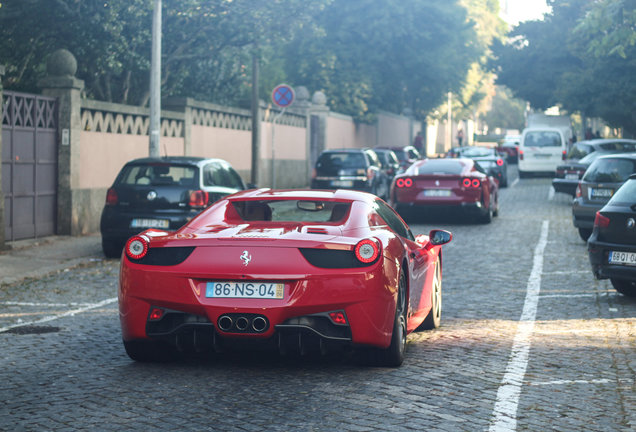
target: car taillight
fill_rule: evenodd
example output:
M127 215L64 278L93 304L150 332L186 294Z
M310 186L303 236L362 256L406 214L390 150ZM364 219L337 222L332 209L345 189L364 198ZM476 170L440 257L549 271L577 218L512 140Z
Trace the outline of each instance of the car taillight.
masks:
M524 160L524 154L523 150L520 150L519 148L518 152L518 156L519 160Z
M376 173L375 172L370 166L367 170L367 176L368 180L372 180L375 176Z
M479 179L475 179L465 178L462 181L462 186L466 187L464 188L469 188L471 187L476 188L480 187L481 183Z
M201 208L207 206L209 200L209 196L207 192L202 190L190 191L189 205L192 207Z
M413 180L410 178L398 178L396 181L396 185L398 188L402 188L404 187L408 188L413 186Z
M562 160L566 160L566 153L567 155L566 151L562 151Z
M116 205L118 202L118 196L116 190L113 188L109 188L107 192L106 201L106 205L111 206Z
M344 311L334 311L332 312L328 312L329 317L334 324L341 325L347 325L348 323L346 315Z
M611 219L601 214L600 211L597 211L595 216L594 225L595 227L604 228L608 227Z
M145 236L138 235L130 238L126 244L125 249L125 253L129 258L137 260L143 258L147 254L149 241Z
M576 189L575 194L575 198L580 198L582 195L582 190L581 183L579 182Z
M357 259L361 262L366 264L370 263L374 261L379 257L380 253L380 247L376 239L364 239L357 243L354 249L355 255Z
M497 159L496 162L497 165L499 166L503 166L503 159Z

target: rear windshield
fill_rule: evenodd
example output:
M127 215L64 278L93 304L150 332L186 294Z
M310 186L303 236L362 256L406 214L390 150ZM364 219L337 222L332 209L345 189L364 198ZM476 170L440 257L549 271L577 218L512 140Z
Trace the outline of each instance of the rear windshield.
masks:
M434 159L427 162L417 167L417 175L434 174L453 174L458 175L462 173L464 169L464 164L460 161L449 159Z
M574 144L570 150L567 155L567 159L580 159L586 156L592 152L594 148L590 145L582 144Z
M350 209L351 203L291 199L289 200L260 200L232 201L232 205L242 219L246 221L264 221L287 222L313 222L317 223L328 222L338 222L343 221Z
M355 152L330 152L328 153L323 153L319 158L317 162L317 167L322 168L354 168L367 167L365 156L361 153Z
M621 203L629 205L633 205L636 204L636 180L628 180L618 189L611 199L609 204L616 204Z
M625 159L604 158L602 159L598 159L592 163L584 175L583 180L587 182L598 183L604 182L611 183L620 183L626 181L630 175L636 172L635 160Z
M467 148L462 151L461 153L463 157L474 158L472 157L477 157L494 156L494 152L492 149L483 147L470 147L472 148Z
M196 179L198 168L190 166L163 164L146 164L142 165L130 165L125 167L120 178L119 184L130 185L150 185L154 186L169 185L178 185L191 187L196 187Z
M524 140L524 146L533 147L551 147L555 146L560 147L562 143L560 135L558 132L548 131L533 131L526 134Z

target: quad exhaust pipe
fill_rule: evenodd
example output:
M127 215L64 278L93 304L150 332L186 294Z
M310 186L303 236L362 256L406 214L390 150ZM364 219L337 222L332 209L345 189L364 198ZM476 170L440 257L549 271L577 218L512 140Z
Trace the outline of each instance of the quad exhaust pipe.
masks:
M269 323L266 317L261 315L249 314L224 314L218 318L217 323L218 328L224 332L243 333L264 333L269 327Z

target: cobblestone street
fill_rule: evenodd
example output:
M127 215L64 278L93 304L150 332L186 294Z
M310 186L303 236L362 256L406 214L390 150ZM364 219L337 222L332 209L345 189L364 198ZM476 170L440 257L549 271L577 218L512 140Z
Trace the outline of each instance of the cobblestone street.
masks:
M409 222L415 234L427 233L432 227L451 230L455 239L443 248L443 325L435 331L410 334L405 363L396 369L361 366L354 357L289 359L260 352L218 354L211 358L193 358L174 363L143 364L130 361L122 346L117 308L118 260L97 261L41 278L0 286L0 431L114 430L308 431L475 431L496 430L541 431L631 431L636 429L636 301L616 293L608 281L595 281L590 269L586 247L571 222L570 196L551 193L550 178L516 179L516 167L510 167L511 186L500 191L500 213L490 225L473 224L461 219L433 218Z

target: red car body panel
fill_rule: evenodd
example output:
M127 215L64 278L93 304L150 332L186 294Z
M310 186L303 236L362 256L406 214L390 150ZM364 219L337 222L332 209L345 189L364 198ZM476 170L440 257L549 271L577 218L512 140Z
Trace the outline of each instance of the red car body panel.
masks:
M217 202L175 233L166 233L149 230L145 234L149 240L149 250L155 252L162 248L195 247L185 261L172 265L147 265L123 256L121 262L119 294L119 307L123 341L148 339L147 328L151 306L196 315L214 325L214 330L222 337L244 339L269 339L277 332L277 326L292 318L340 310L345 312L351 333L351 344L386 348L390 344L396 307L398 280L401 270L405 271L408 279L408 332L420 325L431 309L431 290L435 265L441 258L441 246L431 245L427 236L418 236L417 241L402 237L392 231L373 208L377 196L353 191L279 191L259 190L239 193ZM232 202L250 200L282 200L291 199L318 200L351 204L348 212L340 222L326 222L244 221L235 211ZM352 251L357 243L364 238L376 238L381 245L381 257L370 265L351 268L326 268L313 265L302 255L301 249L333 251ZM206 284L219 281L283 283L285 287L283 299L229 298L211 298L206 296ZM266 317L270 324L266 331L255 334L224 332L217 324L221 316L230 313L259 314ZM246 250L249 254L249 266L242 258Z

